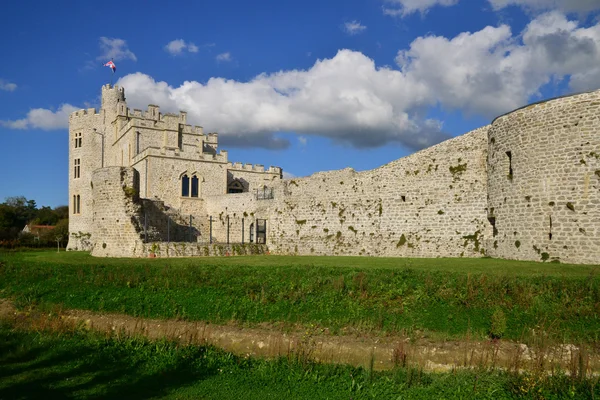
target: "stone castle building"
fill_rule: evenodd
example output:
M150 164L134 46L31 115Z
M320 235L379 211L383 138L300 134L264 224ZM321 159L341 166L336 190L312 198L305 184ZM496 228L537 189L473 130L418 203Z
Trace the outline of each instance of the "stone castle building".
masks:
M357 172L349 168L337 171L320 172L304 178L282 179L281 168L228 162L227 151L218 151L218 137L186 124L186 113L164 114L153 104L145 111L128 109L123 88L107 85L102 88L102 105L99 111L92 109L77 111L70 116L69 189L71 215L69 249L91 250L93 255L134 257L242 253L256 244L266 244L270 252L280 254L427 257L479 257L486 255L497 258L600 264L600 90L533 104L496 118L491 124L369 171Z

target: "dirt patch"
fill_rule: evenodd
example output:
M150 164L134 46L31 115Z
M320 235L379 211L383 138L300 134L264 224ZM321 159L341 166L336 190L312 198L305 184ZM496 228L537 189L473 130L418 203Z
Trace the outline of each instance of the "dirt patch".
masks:
M184 321L144 319L118 314L97 313L83 310L57 310L52 313L41 313L34 310L27 312L19 311L8 301L0 299L0 318L31 329L61 329L67 326L99 331L113 336L142 336L152 339L170 339L186 344L210 344L238 355L269 358L282 357L292 357L302 361L348 364L381 370L391 369L396 366L413 366L429 371L447 371L459 368L490 367L511 370L562 370L568 373L594 373L600 371L600 355L595 351L568 344L536 347L508 341L481 341L471 340L435 342L423 339L415 340L401 336L376 337L372 336L337 336L325 334L320 330L309 329L302 332L285 333L273 327L248 328L236 326Z

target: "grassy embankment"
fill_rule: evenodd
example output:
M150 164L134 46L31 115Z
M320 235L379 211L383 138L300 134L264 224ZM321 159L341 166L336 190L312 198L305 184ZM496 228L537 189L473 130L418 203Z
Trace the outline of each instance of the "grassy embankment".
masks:
M600 331L600 267L484 259L406 259L388 258L271 256L180 259L100 259L81 253L26 252L22 253L0 253L0 297L15 299L18 306L60 307L125 313L130 315L157 318L176 318L224 323L233 321L244 324L270 322L285 327L313 324L332 333L343 333L345 329L376 334L400 333L412 336L425 335L439 339L501 337L506 339L527 341L534 332L542 332L557 342L598 344Z
M577 376L537 374L521 374L484 370L466 370L440 374L428 374L416 369L397 368L392 371L377 372L370 369L318 364L291 357L270 361L242 358L210 347L200 346L180 346L165 341L151 342L139 339L100 335L57 326L24 330L0 322L0 398L64 398L83 399L116 398L139 399L155 398L192 399L365 399L369 398L390 399L509 399L514 398L547 399L593 399L600 395L597 378L588 379Z

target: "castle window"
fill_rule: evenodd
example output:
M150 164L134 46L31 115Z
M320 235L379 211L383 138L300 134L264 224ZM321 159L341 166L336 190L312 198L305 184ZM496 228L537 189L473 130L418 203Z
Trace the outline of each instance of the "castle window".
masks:
M508 158L508 168L509 166L508 173L508 177L511 181L513 178L513 174L512 159L512 155L511 151L507 151L506 154Z
M140 153L140 148L141 134L140 132L136 132L136 155Z
M73 214L80 214L80 195L73 195Z
M74 159L74 178L80 178L80 159L78 158L79 159Z
M76 148L80 148L82 145L82 133L80 132L76 133L75 132L74 147Z
M199 188L198 184L199 182L198 178L194 175L191 179L191 197L198 197Z
M190 180L187 174L186 174L182 176L181 191L181 196L183 197L187 197L189 196L189 192L190 186L189 188L190 182Z
M488 216L488 220L490 223L492 227L492 231L493 237L496 237L498 234L498 230L496 226L496 218L492 216Z
M239 180L235 179L228 185L228 193L240 193L244 192L244 188L242 184Z

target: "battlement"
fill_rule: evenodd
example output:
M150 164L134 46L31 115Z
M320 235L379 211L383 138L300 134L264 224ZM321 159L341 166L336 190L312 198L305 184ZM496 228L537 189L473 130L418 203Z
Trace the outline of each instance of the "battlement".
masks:
M244 164L240 162L228 162L227 166L228 170L239 171L256 172L265 173L281 174L282 170L280 167L269 166L271 167L265 169L264 165L260 164L250 164L248 163Z
M87 109L82 109L75 111L70 114L70 119L74 118L87 116L92 115L99 115L99 112L94 108L89 108Z
M206 138L205 143L210 144L218 144L218 134L216 133L208 133Z
M183 125L182 130L183 133L188 134L199 135L203 136L204 135L203 128L202 126L195 126L189 125L185 124L187 125Z
M225 149L215 154L209 153L195 153L191 154L182 152L179 148L149 146L137 154L132 157L132 164L135 164L140 161L149 156L153 156L173 158L180 158L185 155L185 159L191 159L197 161L205 161L223 163L228 163L228 153Z

